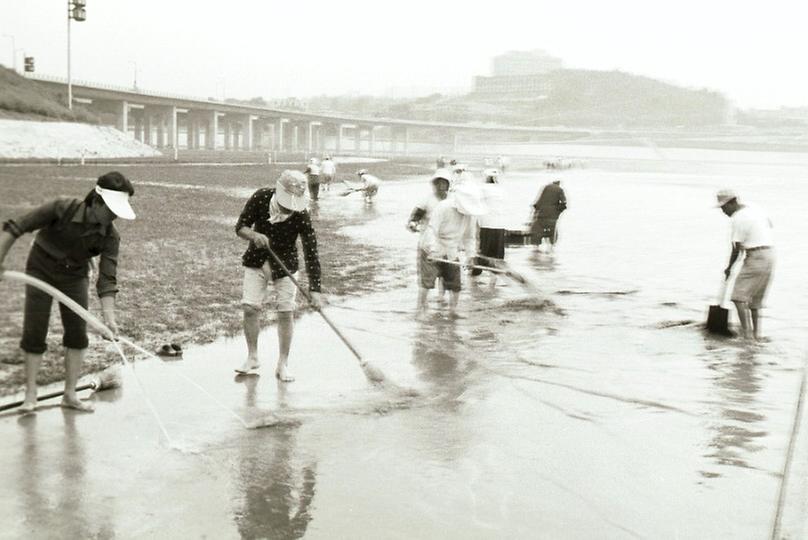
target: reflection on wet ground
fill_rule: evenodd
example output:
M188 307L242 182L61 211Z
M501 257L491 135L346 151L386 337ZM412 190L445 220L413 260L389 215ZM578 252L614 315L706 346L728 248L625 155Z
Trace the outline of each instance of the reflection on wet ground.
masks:
M808 192L801 186L792 202L775 201L753 183L744 186L766 206L777 207L782 257L768 325L772 343L753 348L705 336L697 326L717 287L713 275L722 268L727 223L708 207L713 186L654 175L653 181L598 171L572 171L564 177L570 201L557 254L548 257L525 247L509 250L509 261L541 284L544 294L538 298L502 281L494 290L470 283L462 298L460 320L447 319L439 300L432 298L433 314L426 321L415 321L414 238L403 229L411 202L422 196L427 183L386 183L372 208L355 199L325 196L317 208L321 215L341 214L364 222L341 230L360 241L388 249L386 267L402 270L374 277L373 295L336 299L329 313L354 343L400 387L416 389L418 395L401 395L368 385L354 358L316 316L300 316L291 362L298 379L292 385L278 385L271 373L276 342L274 328L262 333L263 376L233 378L232 370L245 353L240 338L187 350L183 360L171 363L140 361L135 368L176 445L163 441L130 372L122 390L103 396L94 416L48 409L33 417L0 416L3 451L0 517L8 536L94 537L337 538L761 538L769 534L803 357L803 330L794 322L808 305L798 269L807 249L793 230ZM512 195L514 226L518 226L543 175L511 174L505 184ZM795 481L785 518L794 539L804 531L806 482ZM272 414L288 421L266 429L245 429L222 405L248 420ZM795 471L806 471L804 450ZM186 376L216 400L189 385Z

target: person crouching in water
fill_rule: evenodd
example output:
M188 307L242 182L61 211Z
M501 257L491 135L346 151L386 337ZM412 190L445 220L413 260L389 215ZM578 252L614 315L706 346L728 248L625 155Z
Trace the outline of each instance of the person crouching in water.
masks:
M258 354L258 337L260 330L260 316L270 283L276 294L279 352L275 374L280 382L290 382L294 380L287 370L289 354L292 341L297 288L270 254L270 248L296 278L298 269L297 238L301 237L312 302L315 307L320 306L321 272L316 236L308 209L309 200L306 177L299 171L285 170L279 177L274 188L262 188L256 191L247 202L237 222L235 230L238 236L250 242L242 260L244 270L242 303L244 315L243 324L248 353L245 363L236 372L240 374L256 374L260 366Z
M372 204L373 200L378 193L379 187L381 184L381 180L374 176L367 173L368 172L364 169L357 172L359 179L363 182L363 186L361 188L357 188L356 190L364 193L365 204Z
M421 276L418 303L418 316L422 318L426 314L428 291L434 287L435 279L442 277L445 289L450 293L449 309L451 317L457 317L457 308L461 286L461 266L466 266L472 263L476 255L476 239L477 217L487 212L480 190L471 183L456 187L449 195L436 206L430 218L428 228L428 237L425 243L424 264L421 269ZM460 262L459 253L461 246L465 251L465 262Z
M311 158L305 172L307 179L308 187L311 199L316 201L319 199L320 183L320 173L321 171L316 158Z
M558 240L557 225L559 217L567 208L567 202L565 192L561 186L561 182L557 180L545 186L533 206L534 213L531 231L534 242L540 251L544 245L544 251L552 252Z
M728 264L724 272L728 280L733 267L743 251L745 255L741 269L736 278L732 295L732 302L736 305L743 336L746 340L762 340L760 311L771 282L775 261L773 225L767 215L758 207L741 204L736 194L730 190L720 190L717 195L717 205L732 222L732 250Z
M427 284L420 289L426 291L434 286L434 265L428 259L429 230L428 226L430 217L438 204L447 198L451 182L451 172L446 169L438 169L431 179L431 191L428 197L417 204L411 213L407 226L411 232L419 232L417 264L419 284ZM439 285L439 297L443 296L444 292L442 280L438 279ZM422 302L426 303L426 297Z
M325 155L320 167L322 188L326 191L330 191L330 185L334 182L336 175L336 165L329 155Z
M100 256L96 289L101 302L103 321L115 337L118 333L115 312L115 297L118 291L117 272L120 237L112 222L118 217L130 220L136 218L128 199L135 193L131 182L118 172L110 172L98 178L95 188L83 199L69 198L54 199L18 218L6 221L0 234L0 279L2 279L3 263L11 247L17 239L27 233L38 231L28 256L26 273L53 286L83 307L88 308L89 272L92 259ZM24 402L19 411L24 413L34 411L37 403L37 374L46 347L46 341L53 298L49 294L27 285L21 347L25 354L26 390ZM63 305L58 304L64 330L63 343L65 350L65 389L61 406L87 412L93 411L92 405L79 399L75 389L89 342L85 320Z
M477 263L481 266L495 266L504 260L505 252L505 242L507 215L505 208L505 197L498 179L500 173L495 169L484 170L484 183L482 187L483 200L488 208L488 213L479 217L479 251L480 255L477 259ZM495 287L497 274L491 273L489 284L491 288ZM471 271L471 276L478 276L482 273L482 269L476 268Z

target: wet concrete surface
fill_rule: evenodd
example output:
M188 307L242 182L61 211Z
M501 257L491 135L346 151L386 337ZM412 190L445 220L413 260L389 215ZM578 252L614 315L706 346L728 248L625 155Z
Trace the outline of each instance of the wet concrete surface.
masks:
M97 412L88 416L49 407L32 416L0 416L1 537L142 538L768 538L805 355L802 316L808 304L801 277L808 254L800 235L808 191L799 181L805 170L760 164L745 177L585 170L562 173L571 206L561 225L561 243L555 256L537 255L528 247L509 250L508 259L539 281L545 295L537 299L504 282L494 290L469 286L461 302L462 320L448 320L435 301L435 314L421 323L412 319L415 299L414 237L403 229L413 202L428 190L427 182L385 183L374 208L365 207L359 197L325 196L318 211L364 217L365 224L343 230L361 241L385 246L402 271L377 277L377 294L336 300L328 311L358 348L398 386L417 390L417 397L368 384L355 359L315 314L302 315L296 328L292 365L297 382L282 386L272 377L276 329L262 333L263 368L261 377L235 377L246 348L239 338L187 350L181 361L138 361L135 368L170 437L166 440L149 411L133 374L125 369L123 389L96 395ZM701 321L718 288L730 225L711 205L713 190L730 184L767 208L778 227L780 259L766 326L773 342L755 348L706 337L691 321ZM801 439L783 523L790 538L805 537L806 442ZM505 176L516 226L522 222L540 184L560 175L515 173ZM243 424L269 418L280 422L273 427L246 430Z

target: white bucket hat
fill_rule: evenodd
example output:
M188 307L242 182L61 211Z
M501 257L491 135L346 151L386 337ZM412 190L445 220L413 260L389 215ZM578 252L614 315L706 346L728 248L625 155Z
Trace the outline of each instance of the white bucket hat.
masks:
M456 187L453 193L454 205L459 213L469 216L480 216L488 213L488 209L485 203L481 189L473 184L465 183Z
M722 189L717 192L716 196L717 202L716 207L722 207L731 201L737 198L737 194L733 190L729 189Z
M307 180L304 174L299 171L289 170L285 170L281 174L276 183L276 194L278 202L284 208L297 212L305 211L308 207L309 201L309 195L307 189Z

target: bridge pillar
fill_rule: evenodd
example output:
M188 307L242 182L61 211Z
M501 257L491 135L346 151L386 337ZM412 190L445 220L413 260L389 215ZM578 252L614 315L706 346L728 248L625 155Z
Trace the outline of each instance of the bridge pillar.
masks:
M361 126L356 126L354 134L354 150L357 155L360 153L361 147L362 130Z
M242 144L241 148L245 150L252 150L253 146L253 117L254 116L247 114L243 120L241 124Z
M294 124L292 128L292 146L291 151L295 152L299 151L300 147L299 140L299 124Z
M226 116L223 120L224 124L224 146L225 150L230 150L232 146L232 125L230 120Z
M207 149L214 150L217 148L218 124L218 111L212 111L209 116L206 128L205 141Z
M368 154L372 157L374 153L375 139L375 132L376 126L371 126L368 131Z
M143 130L144 126L144 119L145 113L142 113L133 117L134 125L134 135L135 139L141 142L144 142Z
M343 147L343 143L344 125L342 124L337 124L336 147L336 153L340 153Z
M171 148L177 148L178 138L177 108L171 105L166 113L167 134L168 138L167 146Z
M290 121L284 118L279 118L277 124L277 128L276 147L278 151L285 151L285 132L284 125Z
M128 134L129 128L129 106L128 102L124 100L117 104L117 115L116 128L124 133Z
M151 145L153 141L152 140L152 116L150 111L146 108L144 108L143 113L143 124L142 141L144 144Z

